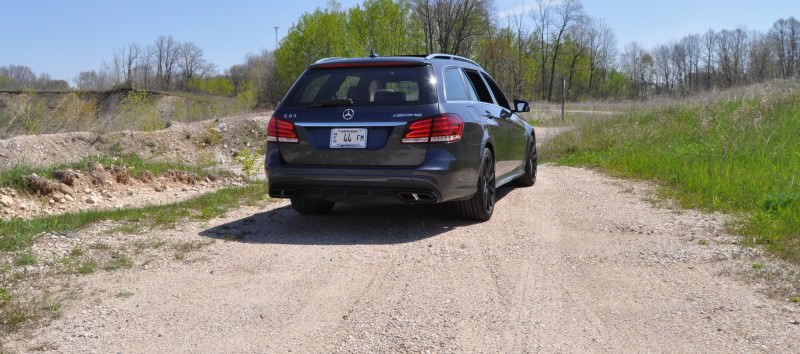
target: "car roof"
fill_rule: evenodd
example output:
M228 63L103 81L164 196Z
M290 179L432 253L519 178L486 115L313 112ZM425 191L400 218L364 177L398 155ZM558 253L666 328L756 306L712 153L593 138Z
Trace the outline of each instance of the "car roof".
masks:
M482 67L474 61L464 57L448 54L431 54L429 55L410 55L381 57L372 55L368 57L352 58L342 58L338 57L326 58L321 59L310 65L309 68L326 67L340 67L366 65L372 64L377 66L384 65L392 65L393 63L402 64L416 64L423 65L429 63L443 64L446 63L453 63L468 64L468 66L474 66L479 69Z

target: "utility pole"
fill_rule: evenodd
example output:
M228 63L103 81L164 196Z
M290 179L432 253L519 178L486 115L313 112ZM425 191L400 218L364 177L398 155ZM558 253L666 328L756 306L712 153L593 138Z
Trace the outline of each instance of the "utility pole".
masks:
M274 27L275 33L275 49L279 48L278 47L278 26L276 26Z
M561 100L561 114L562 122L566 121L565 120L565 106L566 86L566 77L562 77L562 81Z

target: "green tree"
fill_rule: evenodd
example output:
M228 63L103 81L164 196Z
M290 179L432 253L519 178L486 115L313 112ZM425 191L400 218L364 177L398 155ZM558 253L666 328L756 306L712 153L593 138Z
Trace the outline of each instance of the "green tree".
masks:
M349 44L349 35L347 31L347 14L336 9L324 9L317 8L314 12L303 14L295 25L290 28L289 33L275 52L275 58L278 69L278 83L284 92L303 71L308 65L321 58L330 57L345 57L354 55L356 51Z
M13 79L9 77L4 75L0 75L0 89L5 90L13 90L17 89L17 86Z
M347 24L348 32L353 46L360 49L364 56L372 50L382 56L413 54L420 53L423 49L424 34L419 23L413 19L412 14L411 3L406 0L366 0L363 4L363 8L359 5L348 10Z

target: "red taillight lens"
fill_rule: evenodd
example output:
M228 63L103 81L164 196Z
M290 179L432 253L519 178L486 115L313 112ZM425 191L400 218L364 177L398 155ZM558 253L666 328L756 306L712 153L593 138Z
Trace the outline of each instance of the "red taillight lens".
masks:
M443 114L438 116L415 121L407 125L406 131L401 141L404 143L441 143L454 142L460 140L462 135L464 123L458 114Z
M294 123L279 119L273 116L268 123L267 132L267 142L296 143L299 141L295 130Z

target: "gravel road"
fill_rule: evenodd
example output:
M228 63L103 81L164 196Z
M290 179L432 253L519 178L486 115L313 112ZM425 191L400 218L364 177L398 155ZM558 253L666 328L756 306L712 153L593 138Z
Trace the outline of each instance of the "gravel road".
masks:
M648 184L618 180L588 170L544 165L534 188L503 188L493 219L484 223L463 222L436 207L370 206L337 206L331 215L320 217L299 216L284 201L233 210L226 217L206 223L191 223L147 237L210 243L177 261L166 251L155 250L136 257L134 268L75 278L81 294L64 306L62 317L34 331L13 336L5 348L10 351L105 352L423 352L753 352L800 353L800 307L730 274L747 270L758 252L737 246L735 237L724 234L725 216L652 206L653 187ZM84 237L105 237L94 229Z

